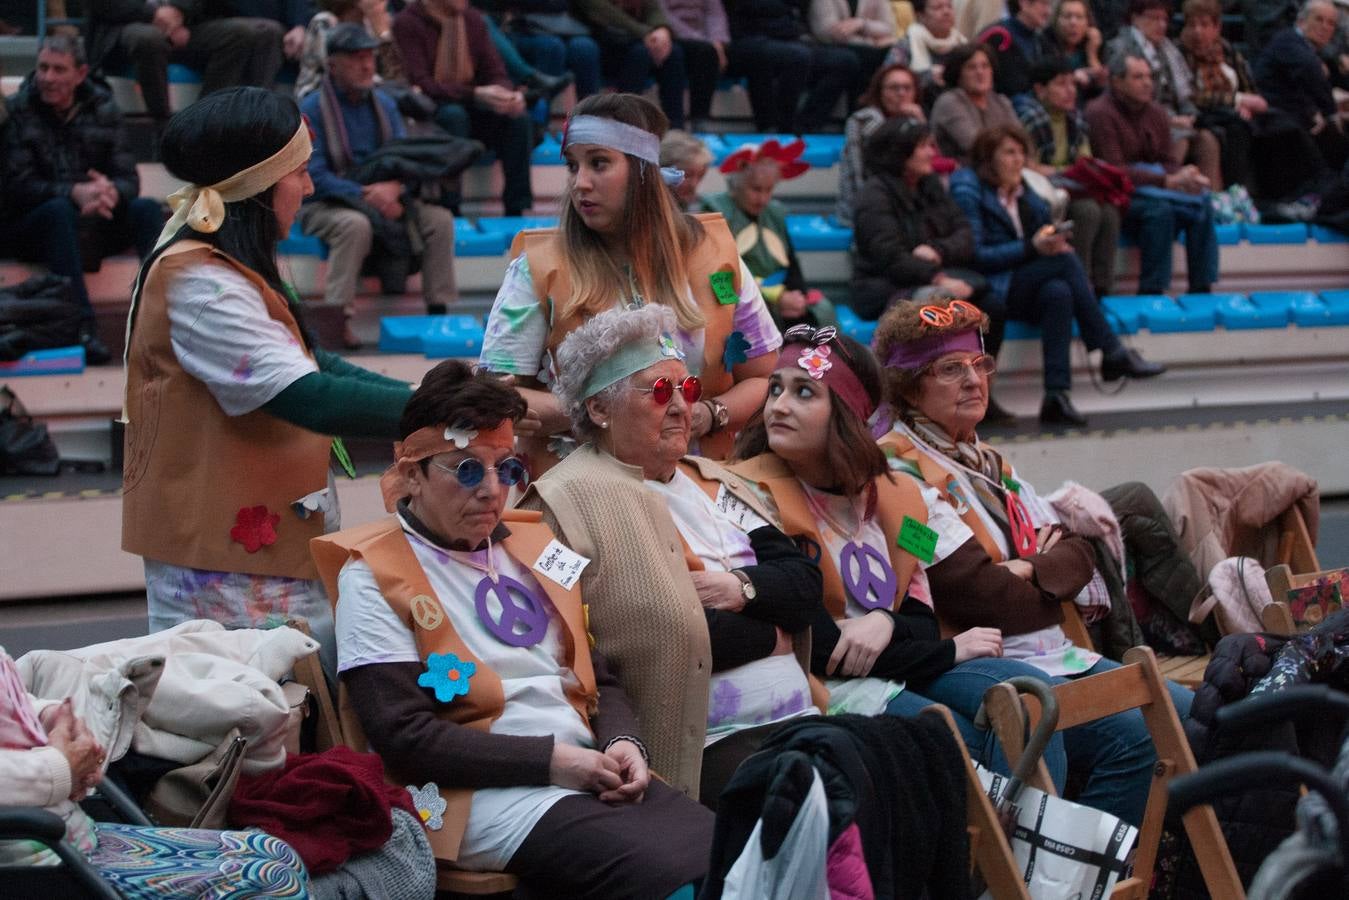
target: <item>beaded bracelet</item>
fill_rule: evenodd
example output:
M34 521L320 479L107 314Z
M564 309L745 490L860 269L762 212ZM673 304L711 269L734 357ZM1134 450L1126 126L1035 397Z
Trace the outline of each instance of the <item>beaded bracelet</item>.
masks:
M621 734L612 738L606 743L601 752L605 753L616 743L623 741L628 741L635 745L638 749L644 761L649 765L650 763L650 756L646 746L640 739L633 735Z

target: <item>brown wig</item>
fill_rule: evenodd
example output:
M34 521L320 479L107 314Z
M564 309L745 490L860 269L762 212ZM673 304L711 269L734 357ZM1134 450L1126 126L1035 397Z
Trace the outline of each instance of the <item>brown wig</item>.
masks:
M892 63L878 69L872 77L864 93L859 97L858 104L859 108L868 106L883 109L881 99L883 82L890 73L897 71L901 71L908 75L914 87L916 101L921 99L922 90L917 78L905 63Z
M924 338L961 332L971 327L969 321L957 320L948 326L932 326L921 320L918 312L925 306L948 307L954 298L932 299L923 300L905 300L893 304L878 321L873 340L878 360L887 360L897 348ZM907 404L907 398L913 395L926 366L915 369L902 369L882 364L884 400L896 410L903 410ZM980 315L979 327L981 333L987 332L989 324L988 315Z
M524 415L527 407L523 397L513 388L488 372L476 372L467 362L448 358L429 371L406 405L399 423L399 438L404 439L421 428L445 425L461 425L480 430L491 429L507 419L516 424ZM424 472L428 461L422 460Z
M688 293L686 261L703 236L700 222L683 212L663 182L658 167L627 154L629 169L621 233L625 235L633 280L644 301L660 303L674 310L679 327L686 330L701 328L707 323ZM569 197L562 207L560 222L561 245L569 268L571 292L560 311L563 318L578 314L588 317L610 308L630 291L629 279L611 257L600 235L584 224ZM662 137L668 129L668 119L658 106L636 94L592 94L574 107L572 117L586 115L616 120Z
M889 476L888 462L871 434L869 424L861 419L832 391L828 391L831 405L830 419L824 452L831 463L836 479L834 487L849 497L861 495L879 475ZM880 406L883 390L881 365L867 347L840 333L836 338L848 363L874 406ZM770 451L762 406L752 417L737 437L731 456L735 460L745 460Z
M991 184L997 182L992 162L999 147L1005 139L1011 139L1020 144L1028 160L1031 156L1031 142L1025 130L1019 125L1000 124L981 130L976 136L970 152L970 166L982 181Z

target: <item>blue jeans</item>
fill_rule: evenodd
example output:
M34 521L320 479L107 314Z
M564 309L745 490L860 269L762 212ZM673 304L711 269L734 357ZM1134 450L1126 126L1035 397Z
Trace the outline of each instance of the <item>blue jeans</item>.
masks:
M459 137L470 137L481 142L496 155L502 166L504 185L502 198L505 214L509 216L520 216L534 204L530 179L530 157L533 147L533 125L528 116L508 117L486 110L454 103L446 103L437 109L433 118L437 125L452 135Z
M1156 758L1153 743L1140 711L1136 709L1096 720L1061 733L1067 765L1055 773L1055 762L1046 753L1046 763L1056 786L1061 791L1067 767L1086 775L1086 784L1076 801L1110 813L1136 826L1141 824ZM924 696L949 707L972 722L987 688L1015 674L1027 674L1054 685L1067 679L1048 675L1028 664L1012 660L983 658L961 664L921 688ZM1194 695L1188 689L1166 682L1178 715L1183 720L1187 718ZM1120 667L1119 663L1104 659L1077 678L1101 673ZM980 734L985 742L997 743L991 731ZM986 749L979 751L987 757L992 754ZM972 755L979 756L972 744Z
M1123 225L1126 232L1133 236L1140 248L1140 273L1138 290L1140 294L1159 294L1169 291L1172 278L1172 247L1177 234L1184 231L1189 287L1191 292L1207 292L1218 277L1219 249L1210 206L1206 197L1199 203L1172 202L1161 198L1136 195L1132 197Z
M521 55L539 71L555 76L569 70L574 74L576 95L578 100L597 92L600 88L600 53L598 44L588 35L565 37L546 34L520 34L510 33L509 37Z

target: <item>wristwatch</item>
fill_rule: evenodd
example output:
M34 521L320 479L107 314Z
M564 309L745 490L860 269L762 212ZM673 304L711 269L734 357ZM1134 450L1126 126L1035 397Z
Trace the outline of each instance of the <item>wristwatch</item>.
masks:
M757 595L757 589L744 571L737 569L730 572L741 582L741 592L742 596L747 603L756 599Z
M714 398L704 398L700 402L706 405L708 409L710 420L709 434L719 431L728 425L730 415L729 410L724 403Z

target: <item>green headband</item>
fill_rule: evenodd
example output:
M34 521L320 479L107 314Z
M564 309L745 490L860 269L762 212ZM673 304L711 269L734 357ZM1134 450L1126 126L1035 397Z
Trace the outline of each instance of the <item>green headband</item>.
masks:
M685 360L685 354L679 349L671 335L664 332L656 342L644 340L625 345L611 356L598 364L587 379L582 390L582 399L587 399L619 381L666 359Z

